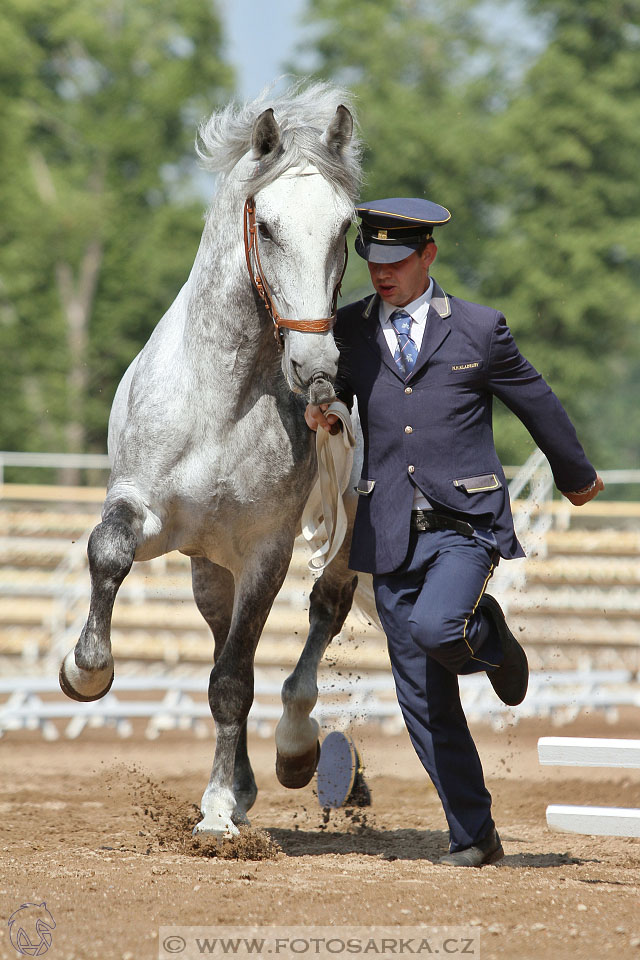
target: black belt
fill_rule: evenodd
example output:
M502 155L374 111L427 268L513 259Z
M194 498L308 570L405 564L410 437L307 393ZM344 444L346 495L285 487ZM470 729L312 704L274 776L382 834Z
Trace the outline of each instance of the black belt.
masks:
M472 525L464 521L458 520L448 515L431 511L426 511L418 509L411 512L411 528L416 531L421 532L425 532L431 530L438 530L451 529L468 538L473 538L475 531Z

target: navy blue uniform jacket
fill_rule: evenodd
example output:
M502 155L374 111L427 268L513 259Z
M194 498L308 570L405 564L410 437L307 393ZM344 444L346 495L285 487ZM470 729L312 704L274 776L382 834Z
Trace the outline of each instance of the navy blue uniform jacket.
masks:
M335 393L350 407L356 395L364 437L364 465L358 487L359 499L350 557L351 569L383 574L399 568L407 554L415 483L435 507L494 533L503 558L524 556L515 534L504 473L495 449L492 426L492 396L497 396L519 417L550 462L556 484L561 491L579 490L594 481L597 473L586 457L565 410L543 378L520 353L501 312L449 296L435 283L423 340L414 370L405 383L392 357L379 322L377 294L339 310L334 334L341 353Z

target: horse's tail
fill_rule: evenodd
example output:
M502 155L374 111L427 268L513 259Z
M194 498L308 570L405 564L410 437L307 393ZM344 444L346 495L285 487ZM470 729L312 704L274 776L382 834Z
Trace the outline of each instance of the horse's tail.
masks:
M354 598L354 612L368 624L369 623L382 630L375 603L372 575L364 573L358 573L358 582Z

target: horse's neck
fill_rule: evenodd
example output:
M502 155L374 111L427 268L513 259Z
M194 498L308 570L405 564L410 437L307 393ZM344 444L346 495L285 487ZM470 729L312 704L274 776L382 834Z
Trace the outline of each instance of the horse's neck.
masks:
M228 215L222 224L213 207L207 219L189 281L189 296L187 300L184 337L194 361L219 366L228 370L233 365L251 366L265 356L265 343L268 339L262 307L257 304L244 257L241 212L231 221Z
M264 310L254 294L244 256L241 215L230 221L228 214L222 225L213 207L207 220L188 283L188 291L182 302L183 318L183 343L186 361L195 379L206 389L206 384L215 383L215 394L233 407L254 403L257 397L267 393L288 401L288 392L280 370L278 350L270 323L265 322Z

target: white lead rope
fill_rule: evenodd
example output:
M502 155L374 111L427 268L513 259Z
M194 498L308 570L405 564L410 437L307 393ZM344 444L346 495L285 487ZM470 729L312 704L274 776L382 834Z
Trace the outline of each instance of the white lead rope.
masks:
M345 404L339 401L333 401L325 412L325 416L332 412L342 421L343 429L338 433L332 434L322 429L316 430L316 449L319 475L306 504L302 516L302 534L314 552L308 563L309 569L316 574L321 573L336 555L343 543L347 528L347 519L343 501L343 495L347 487L352 470L355 442L350 414Z

